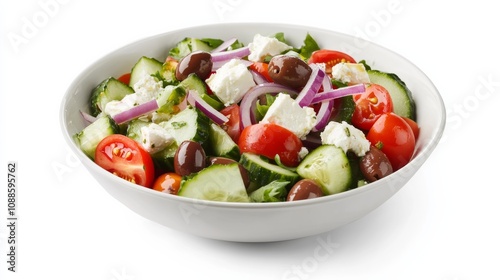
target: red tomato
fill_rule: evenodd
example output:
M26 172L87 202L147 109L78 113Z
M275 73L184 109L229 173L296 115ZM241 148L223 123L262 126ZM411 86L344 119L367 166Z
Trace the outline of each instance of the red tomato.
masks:
M268 72L268 63L262 62L254 62L249 66L250 70L252 70L258 73L264 77L268 82L272 82L273 81Z
M129 85L131 76L131 73L127 73L122 75L118 78L118 80L127 85Z
M153 185L153 189L158 191L167 193L177 195L182 180L181 176L177 174L172 172L168 172L161 175L155 180Z
M413 120L409 118L405 117L402 118L410 125L414 134L415 140L417 140L419 135L419 127L417 123Z
M131 182L147 187L150 187L153 182L155 174L153 162L151 157L148 152L133 140L123 135L117 134L116 134L105 137L97 146L95 156L95 163L113 174Z
M352 119L352 124L362 130L368 131L379 117L383 114L393 112L393 103L390 94L383 86L376 84L367 84L365 92L361 94L354 95L353 98L355 102L355 107Z
M227 117L228 117L229 121L222 126L225 131L226 131L235 143L238 143L241 131L240 126L240 109L238 104L233 104L227 107L226 107L219 112L221 113Z
M409 162L415 150L415 138L412 130L409 124L401 117L393 113L387 113L380 116L369 131L366 137L371 143L373 145L380 148L381 146L381 151L385 153L391 163L394 171L398 170Z
M274 159L276 155L279 155L281 162L287 166L297 166L299 163L299 153L302 147L302 142L297 136L287 129L274 123L259 123L245 127L242 132L238 143L241 153L246 152L253 153L264 156L270 159Z
M339 51L324 49L314 51L308 61L308 63L325 63L325 70L327 74L331 74L331 70L333 66L341 62L352 63L357 63L352 57L345 53Z

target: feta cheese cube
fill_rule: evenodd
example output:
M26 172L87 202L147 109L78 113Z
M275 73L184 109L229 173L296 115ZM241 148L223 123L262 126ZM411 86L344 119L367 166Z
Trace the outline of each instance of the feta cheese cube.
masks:
M250 88L256 85L254 81L251 73L243 63L238 59L233 59L226 63L207 79L206 82L215 95L227 106L239 102Z
M255 62L262 61L264 57L268 55L273 56L280 54L287 50L292 49L292 47L280 41L273 37L267 37L257 34L254 37L252 42L248 45L250 50L250 54L248 57L249 60Z
M348 84L371 83L367 72L363 64L359 63L346 63L342 62L337 64L332 67L332 78Z
M303 139L312 129L316 123L316 115L314 109L309 107L302 107L292 98L287 94L279 93L274 101L261 121L263 123L275 123L291 131L300 138Z
M162 150L174 142L175 138L171 135L170 135L166 129L159 125L154 123L151 123L147 125L140 128L140 142L147 152L148 151L151 155Z
M370 148L370 142L366 138L364 133L360 130L344 121L340 123L332 121L328 123L328 124L320 135L322 144L334 145L344 150L344 152L353 151L358 157L364 156Z
M159 94L163 91L163 81L157 81L155 77L148 75L146 75L134 84L133 87L135 94L137 97L137 104L141 104L157 98Z
M113 117L117 114L128 110L132 108L135 105L119 100L112 100L105 105L103 112L108 115L112 117Z

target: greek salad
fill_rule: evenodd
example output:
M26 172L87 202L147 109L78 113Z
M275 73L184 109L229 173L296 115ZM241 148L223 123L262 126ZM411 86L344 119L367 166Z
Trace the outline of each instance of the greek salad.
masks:
M91 91L89 101L90 111L81 113L88 125L72 137L80 149L99 166L119 177L142 186L174 195L206 200L236 202L275 202L308 199L339 193L368 184L391 174L407 164L412 158L419 132L412 93L396 74L373 69L363 60L359 61L339 50L321 48L310 34L306 34L302 46L292 46L287 41L284 33L268 35L257 34L247 45L237 39L185 38L169 50L167 58L140 57L130 71L125 68L122 76L106 78Z

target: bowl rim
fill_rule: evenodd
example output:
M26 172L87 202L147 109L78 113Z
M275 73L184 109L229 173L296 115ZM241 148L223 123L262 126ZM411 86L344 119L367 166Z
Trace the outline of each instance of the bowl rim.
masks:
M416 65L405 57L377 43L345 33L320 27L274 22L237 22L235 23L218 23L190 26L140 38L111 51L93 61L77 75L68 87L62 98L59 111L59 122L66 142L84 165L93 172L106 177L122 187L126 187L134 191L139 191L149 195L159 196L168 200L185 203L223 208L254 209L269 209L307 206L313 204L315 205L340 200L366 192L370 192L383 187L390 187L386 182L407 173L413 175L426 160L437 146L444 132L446 121L446 111L442 97L437 88L427 75ZM426 80L426 84L431 88L438 102L440 114L436 116L439 120L439 125L433 132L429 140L404 167L386 177L358 188L352 189L339 193L306 200L265 203L211 201L178 196L161 192L132 183L118 177L104 170L97 165L80 150L76 146L66 127L65 114L65 106L69 98L73 93L80 80L94 67L102 60L108 56L146 40L152 40L174 34L205 28L224 28L228 26L266 27L294 29L328 33L355 39L374 47L390 53L405 61L421 74ZM399 188L395 188L392 193L398 192ZM101 183L97 183L106 189Z

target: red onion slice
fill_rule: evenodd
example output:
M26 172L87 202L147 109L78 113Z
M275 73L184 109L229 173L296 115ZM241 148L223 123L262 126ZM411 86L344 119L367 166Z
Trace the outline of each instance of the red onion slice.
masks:
M157 102L156 99L154 99L149 101L131 108L131 109L124 111L113 116L114 121L118 124L121 124L137 118L152 112L158 109L159 107Z
M189 90L188 93L187 99L188 103L197 108L213 121L217 124L221 125L229 121L229 119L224 115L211 106L205 101L201 98L197 91L193 90Z
M235 58L242 58L249 55L250 54L250 50L248 46L229 51L223 51L211 54L213 63L220 61L224 61L229 60Z
M211 51L211 53L215 53L219 52L224 51L234 43L238 39L234 38L232 38L225 41L220 45L216 48Z
M282 85L274 83L265 83L254 86L245 94L240 104L240 119L241 117L240 125L242 129L248 126L256 123L255 115L254 115L256 104L257 99L262 95L267 93L272 94L277 94L281 92L287 93L295 96L299 93L292 89Z
M314 96L311 102L311 104L313 104L321 102L338 98L346 96L351 95L357 94L365 92L365 85L363 84L356 84L358 85L354 85L340 88L322 92Z
M87 123L88 124L90 124L94 122L97 118L85 112L81 111L80 112L80 113L82 117Z
M310 105L314 97L321 87L325 76L325 73L318 67L311 67L312 69L309 79L297 97L296 102L302 107Z

